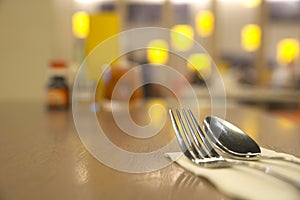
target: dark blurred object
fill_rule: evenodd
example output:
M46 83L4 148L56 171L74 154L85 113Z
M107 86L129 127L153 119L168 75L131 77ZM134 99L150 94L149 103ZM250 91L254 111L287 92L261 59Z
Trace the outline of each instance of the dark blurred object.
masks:
M226 55L222 55L221 58L222 60L227 62L231 67L232 65L232 70L235 72L237 79L239 83L244 84L254 85L257 79L257 75L255 69L253 60L251 57L243 56L245 57L240 56Z
M162 5L160 4L148 4L132 2L133 3L128 4L128 21L131 23L151 23L160 22L162 18Z
M209 80L205 80L201 77L199 77L199 73L195 72L193 72L191 76L191 83L198 85L207 85L205 84L209 82Z
M293 89L297 88L299 76L297 70L297 68L294 61L290 61L292 62L285 64L287 65L280 65L275 68L273 72L272 77L271 83L273 88L278 89L288 88Z
M66 79L66 72L67 66L65 62L61 61L55 61L50 64L50 78L49 82L47 86L47 106L49 110L65 110L69 108L69 88Z
M279 1L269 2L269 11L270 19L274 21L300 21L300 1L291 1L281 0L283 1Z
M113 2L103 2L99 7L99 11L102 12L114 12L116 9L115 3Z
M189 5L187 4L175 4L174 7L174 18L175 24L188 24L190 22L190 18L189 13L190 15Z

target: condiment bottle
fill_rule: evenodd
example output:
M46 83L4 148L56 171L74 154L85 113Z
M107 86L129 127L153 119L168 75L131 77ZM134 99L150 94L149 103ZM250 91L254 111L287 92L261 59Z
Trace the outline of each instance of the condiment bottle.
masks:
M64 110L68 109L69 105L69 89L68 84L66 78L67 66L65 62L63 61L52 61L50 65L50 79L47 86L47 108L50 110Z

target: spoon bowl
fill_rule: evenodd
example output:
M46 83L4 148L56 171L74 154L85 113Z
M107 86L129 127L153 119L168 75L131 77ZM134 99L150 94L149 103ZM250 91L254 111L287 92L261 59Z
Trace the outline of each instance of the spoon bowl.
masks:
M214 145L218 149L222 152L234 158L244 159L250 159L250 158L254 159L259 157L261 153L260 148L256 142L249 136L240 129L234 125L224 120L214 116L207 116L204 121L204 128L207 136Z
M300 165L300 160L289 156L269 156L261 154L261 150L258 144L248 135L240 129L234 125L224 120L214 116L209 116L204 119L204 127L206 136L210 139L208 141L221 152L225 156L235 159L255 160L262 159L269 159L285 161L295 164Z

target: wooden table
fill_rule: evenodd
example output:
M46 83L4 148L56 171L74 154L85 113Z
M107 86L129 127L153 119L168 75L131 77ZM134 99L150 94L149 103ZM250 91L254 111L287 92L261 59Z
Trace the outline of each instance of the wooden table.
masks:
M129 199L184 199L189 196L189 200L196 199L230 199L218 191L204 179L196 177L187 172L174 163L160 170L141 174L133 174L117 171L106 166L94 158L86 149L81 142L75 128L71 111L53 112L47 111L41 103L33 102L10 102L0 104L0 131L1 135L0 144L0 199L52 199L120 199L124 200ZM254 108L238 107L228 107L226 118L246 131L264 147L300 156L300 128L288 121L276 118ZM105 121L111 128L114 124L111 119L111 113L107 111L98 113L100 121ZM112 139L118 141L117 133L112 133ZM168 127L162 130L171 132L172 128ZM166 126L170 126L169 121ZM115 132L117 129L112 128Z

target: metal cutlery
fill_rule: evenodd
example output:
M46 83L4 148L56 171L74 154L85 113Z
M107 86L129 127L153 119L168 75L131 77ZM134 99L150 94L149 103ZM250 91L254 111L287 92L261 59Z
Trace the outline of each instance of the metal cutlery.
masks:
M176 111L177 119L170 108L169 112L175 134L180 147L186 157L196 164L203 167L212 168L219 168L232 167L238 165L249 167L270 175L288 183L300 190L300 183L274 171L268 167L262 166L252 162L243 161L231 160L226 159L219 154L208 141L206 137L192 112L188 108L187 112L182 108L182 116L178 108Z

